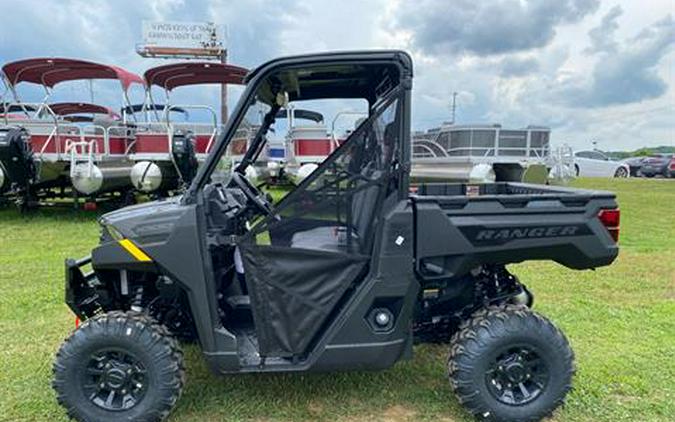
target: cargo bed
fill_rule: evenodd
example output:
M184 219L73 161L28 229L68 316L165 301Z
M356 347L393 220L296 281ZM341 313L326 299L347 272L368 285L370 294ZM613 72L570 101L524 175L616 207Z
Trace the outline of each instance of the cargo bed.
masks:
M615 195L609 192L517 183L457 184L421 184L410 198L413 203L416 233L415 251L417 272L424 278L443 278L461 276L477 266L487 264L506 264L535 259L549 259L571 268L586 269L607 265L615 259L619 249L612 235L618 232L618 222L601 221L600 212L618 214Z

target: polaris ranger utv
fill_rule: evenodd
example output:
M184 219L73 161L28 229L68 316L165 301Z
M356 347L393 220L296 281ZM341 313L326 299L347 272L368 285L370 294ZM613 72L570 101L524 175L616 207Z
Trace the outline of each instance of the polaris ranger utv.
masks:
M413 343L450 341L448 368L450 384L464 406L477 417L492 420L539 420L560 405L571 386L574 356L564 335L547 319L529 309L534 298L505 265L532 259L548 259L578 270L608 265L617 257L618 209L612 193L507 183L409 186L412 61L404 51L373 51L299 56L270 61L248 74L246 90L206 162L183 196L125 208L101 217L102 239L89 258L66 261L66 302L82 323L64 343L55 357L53 387L70 416L81 421L164 420L178 400L185 382L183 356L177 339L197 341L212 371L223 374L259 372L384 369L413 356ZM364 98L369 104L369 117L310 175L275 205L243 176L263 148L278 111L291 102L335 98ZM264 117L242 161L232 170L226 151L234 135L258 115Z

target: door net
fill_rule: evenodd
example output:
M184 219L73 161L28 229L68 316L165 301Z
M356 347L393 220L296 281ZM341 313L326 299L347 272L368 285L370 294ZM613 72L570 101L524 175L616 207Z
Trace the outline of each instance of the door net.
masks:
M361 279L366 270L380 204L395 185L392 169L398 143L399 101L395 97L383 104L313 173L277 206L278 218L267 218L256 225L239 245L241 250L249 289L261 356L291 357L305 353L321 327L327 320L351 285Z
M379 203L389 192L394 183L391 170L398 143L398 99L393 99L386 103L374 116L367 120L313 173L297 188L282 201L277 208L278 218L269 218L254 227L250 234L252 241L259 245L267 245L357 254L368 254L371 245L376 213Z

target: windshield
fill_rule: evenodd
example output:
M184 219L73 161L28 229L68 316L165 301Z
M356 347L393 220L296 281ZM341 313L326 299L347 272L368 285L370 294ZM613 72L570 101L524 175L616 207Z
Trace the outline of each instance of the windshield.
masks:
M240 164L257 132L259 131L263 124L265 115L271 110L271 106L256 100L254 103L249 105L242 120L237 127L231 140L225 152L219 159L211 176L211 183L225 182L229 179L234 168Z

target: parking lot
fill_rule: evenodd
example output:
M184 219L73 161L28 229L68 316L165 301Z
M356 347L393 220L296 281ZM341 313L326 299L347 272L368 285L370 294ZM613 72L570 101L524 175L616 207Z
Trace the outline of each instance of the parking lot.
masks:
M572 186L616 191L622 212L620 257L614 265L593 271L576 272L550 262L520 264L515 271L535 295L534 309L546 314L565 331L576 353L577 371L575 387L564 408L553 417L559 421L668 420L675 412L673 381L675 377L675 320L675 226L673 219L675 183L661 179L580 179ZM74 326L74 318L63 302L63 258L85 256L98 241L97 212L74 213L68 209L43 209L25 217L9 207L0 211L0 262L3 270L0 276L0 336L1 352L0 381L3 392L0 401L0 421L66 420L65 414L56 402L50 386L52 357L62 340ZM447 345L417 346L417 358L386 371L319 374L243 375L218 378L209 373L196 346L187 346L188 385L170 421L267 420L384 420L393 421L420 420L471 421L450 391L443 366Z

